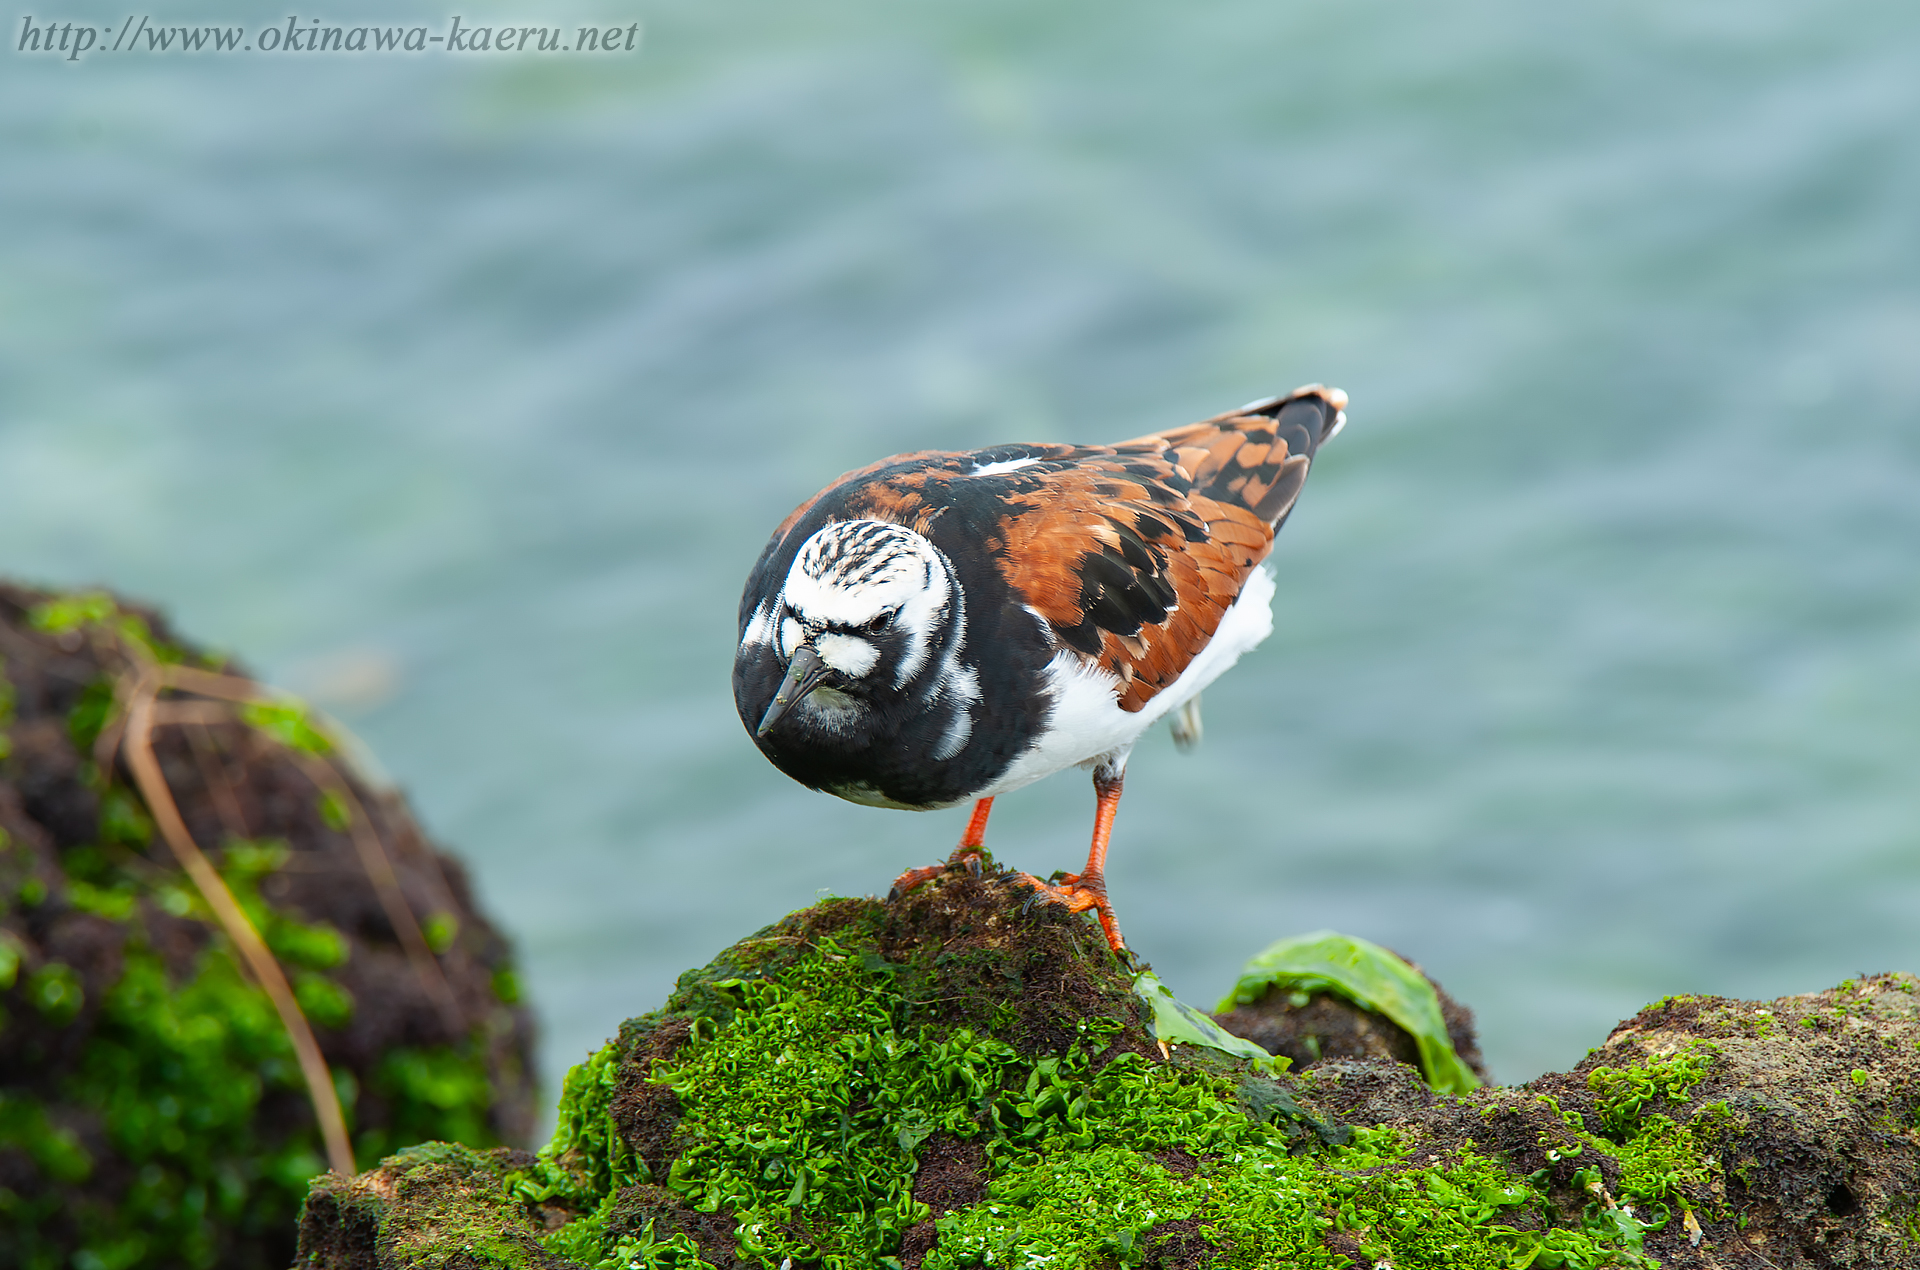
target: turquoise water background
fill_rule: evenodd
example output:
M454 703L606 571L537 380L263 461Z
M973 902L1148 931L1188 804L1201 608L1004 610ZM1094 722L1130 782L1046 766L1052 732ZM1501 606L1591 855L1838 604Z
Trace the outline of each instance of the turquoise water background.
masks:
M0 45L0 572L58 585L102 582L166 605L183 629L313 698L363 734L523 950L550 1081L721 946L822 893L866 894L950 849L965 813L918 816L846 805L792 784L759 758L733 714L728 683L739 584L773 524L835 473L899 449L1128 437L1314 380L1349 391L1351 426L1325 453L1275 553L1276 633L1207 696L1207 741L1189 758L1156 733L1135 753L1109 875L1123 928L1178 994L1210 1004L1249 955L1280 935L1333 926L1412 955L1476 1010L1494 1074L1509 1082L1570 1065L1638 1005L1673 991L1771 997L1920 959L1920 8L1891 2L1202 4L644 1L565 14L646 26L632 56L30 56ZM1042 873L1080 861L1094 800L1072 772L1001 801L990 842L1002 860ZM445 12L391 5L300 14L445 24ZM282 10L208 6L169 20L282 22ZM468 24L550 17L490 2L460 8Z

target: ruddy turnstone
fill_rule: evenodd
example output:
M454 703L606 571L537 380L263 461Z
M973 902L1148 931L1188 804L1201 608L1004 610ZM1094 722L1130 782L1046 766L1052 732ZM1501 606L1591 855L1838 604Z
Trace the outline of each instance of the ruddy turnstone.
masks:
M1316 384L1197 423L1114 445L1012 444L971 452L924 451L894 456L842 476L790 514L774 533L745 583L733 680L737 709L764 755L802 784L868 805L929 811L974 801L968 828L949 863L977 863L993 798L1070 766L1091 767L1099 803L1086 867L1054 887L1030 878L1037 898L1095 912L1113 949L1125 950L1103 883L1104 861L1130 749L1152 724L1172 715L1177 740L1198 736L1198 693L1271 631L1272 578L1259 566L1296 501L1318 447L1344 425L1346 394ZM895 891L917 885L947 865L907 871Z

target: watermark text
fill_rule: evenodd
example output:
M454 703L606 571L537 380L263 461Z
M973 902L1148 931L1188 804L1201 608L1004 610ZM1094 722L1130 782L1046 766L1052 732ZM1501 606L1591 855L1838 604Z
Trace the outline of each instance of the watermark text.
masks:
M289 16L284 22L255 29L243 26L158 23L146 15L127 15L117 27L38 19L30 15L22 17L16 40L15 53L50 55L70 61L106 54L256 53L369 54L398 53L631 53L638 49L642 31L641 23L561 27L542 25L473 25L457 14L441 25L347 25Z

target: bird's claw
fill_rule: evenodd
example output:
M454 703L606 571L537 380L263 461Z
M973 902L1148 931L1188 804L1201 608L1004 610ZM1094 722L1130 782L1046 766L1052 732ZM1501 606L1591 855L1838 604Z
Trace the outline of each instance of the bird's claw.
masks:
M898 876L892 884L888 893L888 903L896 902L911 891L946 870L946 864L909 869Z
M896 902L910 891L944 873L964 868L975 878L983 877L983 863L987 857L983 849L963 845L941 864L908 869L896 878L888 893L888 903Z
M1062 887L1053 883L1062 876L1056 871L1047 882L1023 872L1016 875L1017 879L1026 882L1032 890L1020 909L1023 915L1029 912L1035 904L1042 903L1062 905L1072 911L1081 911L1074 908L1072 896Z
M983 865L988 856L983 848L976 846L969 846L963 843L949 856L944 867L950 871L964 867L974 878L983 876Z
M1102 878L1097 875L1089 881L1081 875L1055 873L1059 884L1051 884L1026 873L1018 873L1015 877L1027 883L1033 890L1019 910L1024 917L1036 903L1060 904L1072 915L1093 909L1111 948L1117 953L1125 955L1127 950L1111 911Z

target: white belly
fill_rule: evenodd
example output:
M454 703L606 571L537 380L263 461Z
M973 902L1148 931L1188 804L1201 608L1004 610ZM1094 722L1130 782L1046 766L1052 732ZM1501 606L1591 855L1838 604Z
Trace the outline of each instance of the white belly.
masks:
M1148 728L1193 698L1272 632L1273 580L1264 568L1256 568L1222 619L1212 640L1175 680L1134 713L1122 709L1118 703L1121 687L1118 677L1065 648L1058 652L1046 668L1046 687L1053 706L1044 733L1012 763L1002 777L970 796L982 799L1015 790L1062 769L1107 758L1124 767L1125 754Z

